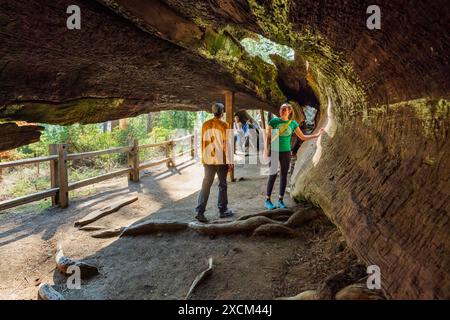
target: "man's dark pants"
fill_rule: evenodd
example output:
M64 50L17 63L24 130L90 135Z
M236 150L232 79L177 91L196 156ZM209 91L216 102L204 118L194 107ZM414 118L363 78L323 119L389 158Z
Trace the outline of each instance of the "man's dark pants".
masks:
M219 186L218 201L217 205L220 213L226 212L228 203L227 192L227 180L228 165L206 165L205 163L204 168L205 173L204 177L201 190L198 199L198 204L196 208L197 214L202 214L205 212L208 200L210 193L210 189L214 180L216 173L217 173L219 181Z

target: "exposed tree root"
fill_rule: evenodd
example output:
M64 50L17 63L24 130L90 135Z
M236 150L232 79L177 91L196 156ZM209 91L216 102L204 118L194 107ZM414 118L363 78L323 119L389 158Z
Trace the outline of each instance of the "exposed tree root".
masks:
M320 212L315 208L309 208L305 210L299 210L297 211L286 221L285 226L292 228L295 228L300 227L309 222L319 217L320 216Z
M280 222L275 221L268 218L264 216L257 216L244 220L239 220L227 223L210 225L196 222L189 223L189 228L193 230L198 233L205 235L222 235L238 233L245 233L250 232L254 230L260 226L269 223L280 224Z
M312 208L298 210L294 213L291 209L279 209L271 211L265 211L255 214L244 216L236 220L227 222L219 221L205 224L196 221L188 223L158 220L151 220L142 222L128 227L103 230L93 234L92 237L97 238L106 238L118 236L131 236L164 232L173 232L182 231L187 229L192 230L200 234L209 236L226 235L240 233L252 233L256 236L273 236L294 237L299 235L294 229L318 217L320 213Z
M98 210L93 211L83 218L75 222L75 226L77 227L86 225L95 221L107 215L117 211L124 206L138 200L138 196L132 196L130 197L126 197L128 198L118 200Z
M274 210L270 210L264 211L254 214L246 215L241 217L237 219L237 221L246 220L250 218L261 216L267 217L276 221L278 217L283 216L290 216L294 213L292 210L288 209L276 209Z
M370 290L367 288L365 283L354 283L359 281L367 276L364 265L357 264L359 265L354 265L329 277L321 284L317 290L309 290L302 292L296 296L275 298L278 300L330 300L334 299L339 300L380 300L385 298L381 290Z
M213 262L213 258L211 256L208 261L208 268L206 269L196 277L191 286L185 298L187 300L198 285L209 276L212 272L214 268Z
M119 236L132 236L136 235L149 234L161 232L172 232L185 230L188 226L188 223L153 220L150 220L125 228Z
M284 297L276 298L276 300L318 300L318 292L315 290L307 290L295 296L289 297Z
M366 269L363 265L358 264L350 267L334 275L327 278L318 290L318 298L321 300L329 300L334 299L335 295L342 289L347 286L354 283L367 276Z
M61 245L58 245L56 257L56 267L62 274L67 275L71 275L72 273L67 271L70 266L75 266L80 268L81 278L89 278L98 274L99 274L97 267L88 264L80 261L74 260L64 255Z
M255 229L253 233L253 236L265 236L272 237L270 236L282 237L293 238L299 235L297 233L295 230L280 224L269 223L260 226Z
M279 222L286 222L290 217L290 215L278 215L280 216L271 217L271 219Z
M340 290L335 296L335 300L384 300L385 298L381 290L374 290L368 289L366 283L357 283L348 286Z
M39 285L38 292L38 300L65 300L65 299L62 294L61 294L54 289L48 284L44 283L43 283Z

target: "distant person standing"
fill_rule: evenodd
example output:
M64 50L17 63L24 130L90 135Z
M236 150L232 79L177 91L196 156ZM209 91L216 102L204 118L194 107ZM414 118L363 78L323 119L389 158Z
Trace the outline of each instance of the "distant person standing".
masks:
M243 150L243 146L245 133L244 132L244 127L238 115L235 115L233 126L234 139L235 147L235 153L238 149L241 153ZM237 150L236 147L236 143L237 145Z
M248 119L246 123L245 138L244 149L245 147L245 153L248 157L249 153L249 150L253 150L252 151L256 150L256 146L254 144L254 140L255 142L257 138L255 135L255 127L252 120Z
M224 112L224 105L220 103L214 103L212 107L212 111L214 118L205 122L202 127L202 162L204 166L204 177L201 190L198 197L198 203L195 210L197 214L195 218L199 221L204 223L208 222L204 214L205 213L211 186L217 173L219 181L219 190L217 207L220 213L220 218L230 217L234 213L228 208L227 185L226 177L228 172L233 166L232 161L233 137L227 137L227 132L228 126L227 122L220 120Z

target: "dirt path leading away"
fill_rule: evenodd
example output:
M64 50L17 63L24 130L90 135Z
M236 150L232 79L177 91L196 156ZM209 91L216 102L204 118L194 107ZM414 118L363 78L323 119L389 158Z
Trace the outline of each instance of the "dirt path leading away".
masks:
M214 257L216 267L210 279L198 288L192 298L201 299L269 299L282 295L294 295L303 290L312 289L325 277L354 262L354 256L348 253L345 248L336 248L334 244L326 245L328 237L335 238L336 229L328 221L318 221L304 228L301 237L293 239L250 237L241 235L210 238L187 231L171 234L160 234L127 238L95 239L87 232L73 228L74 221L114 200L131 193L139 195L139 200L94 223L108 227L126 226L141 220L151 218L178 221L193 221L193 211L203 175L203 167L187 159L171 172L162 166L142 175L140 183L128 183L127 178L120 178L95 185L98 193L72 201L69 209L63 210L55 208L36 213L23 214L12 211L0 215L0 299L35 299L37 291L36 283L45 282L52 284L69 299L183 299L193 280L207 265L207 257ZM266 177L260 175L259 169L240 166L236 169L236 177L244 180L229 184L230 207L236 212L236 216L259 212L262 208ZM82 282L81 290L68 290L65 285L65 279L55 271L55 250L58 243L62 245L67 255L99 266L100 275ZM215 204L217 197L217 185L215 181L206 214L209 219L217 219L218 213ZM291 201L287 200L287 205L294 206Z

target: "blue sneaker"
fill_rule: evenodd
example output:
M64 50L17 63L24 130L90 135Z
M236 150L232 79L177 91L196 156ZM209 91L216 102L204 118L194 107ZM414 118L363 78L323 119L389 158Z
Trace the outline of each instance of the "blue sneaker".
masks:
M278 208L282 209L286 209L287 207L283 201L284 200L279 199L277 205Z
M265 208L269 210L274 210L276 208L274 204L270 201L272 200L266 200L265 203Z

